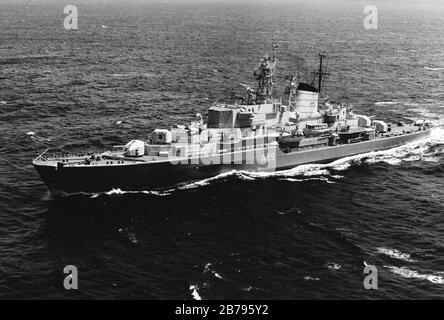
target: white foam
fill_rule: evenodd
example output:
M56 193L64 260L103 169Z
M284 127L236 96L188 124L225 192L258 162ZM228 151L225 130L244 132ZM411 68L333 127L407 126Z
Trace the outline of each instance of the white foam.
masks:
M278 179L282 181L297 182L301 182L305 180L303 179L288 178L284 178L282 179Z
M309 281L319 281L320 279L320 278L308 276L306 276L305 275L304 280Z
M332 263L328 263L327 266L328 269L333 270L337 270L341 269L342 266L340 264Z
M444 70L444 67L424 67L425 70L432 71L439 71Z
M118 189L113 189L110 191L105 193L108 195L120 194L124 194L126 192L122 191L119 187Z
M209 178L190 183L191 184L186 184L179 187L176 189L183 190L192 189L205 186L210 184L211 182L234 175L236 175L238 172L234 170L228 172L219 174L219 175Z
M427 153L431 144L440 144L444 143L444 129L437 128L433 129L429 138L412 142L399 147L383 151L372 152L358 156L362 158L366 158L366 163L370 163L384 162L394 166L399 165L404 162L409 162L421 160L434 162L437 158L435 153L431 154Z
M330 180L326 177L320 177L319 180L322 181L323 181L329 184L336 184L336 182Z
M189 289L190 289L193 299L198 300L202 300L202 299L197 290L198 289L197 285L190 285Z
M221 279L222 279L222 276L216 272L210 269L211 265L211 263L207 263L204 268L204 273L212 273L216 278Z
M104 194L109 195L115 195L134 194L146 194L160 196L165 196L169 195L171 190L160 191L152 190L132 191L124 191L119 188L116 188L104 193ZM95 198L99 196L101 193L95 193L91 195L91 198Z
M382 254L386 255L392 258L408 262L415 262L408 253L404 253L396 249L393 249L381 247L376 249L378 250L377 251Z
M120 228L118 231L126 236L131 242L135 244L139 242L138 241L135 234L132 232L127 229L129 228Z
M142 193L147 194L159 196L165 196L170 195L170 194L169 190L163 191L157 191L151 190L153 191L146 190L144 191L142 191Z
M119 77L117 78L124 77L138 77L136 76L151 77L156 75L152 73L145 73L133 72L129 72L127 73L115 73L110 75L113 77Z
M443 273L437 273L440 275L434 274L422 274L414 270L409 269L405 267L385 266L383 267L387 268L394 273L399 275L405 278L414 278L418 279L427 280L433 283L438 284L444 284L444 278L441 274Z
M210 271L210 269L211 263L207 263L204 267L204 273L206 273Z
M435 112L433 112L429 109L425 107L419 107L417 108L411 108L406 111L409 111L414 112L420 114L422 117L427 118L437 119L441 118L442 115ZM419 120L421 119L416 119Z
M393 105L400 104L399 102L391 101L381 101L383 102L378 102L374 103L375 105L380 106L389 105Z

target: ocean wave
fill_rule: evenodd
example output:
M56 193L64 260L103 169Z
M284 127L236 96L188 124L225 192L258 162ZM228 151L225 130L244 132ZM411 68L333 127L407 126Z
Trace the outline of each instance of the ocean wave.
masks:
M334 181L333 181L329 179L330 178L323 176L319 176L321 177L311 177L303 179L287 178L277 179L280 181L296 182L313 181L320 181L325 182L329 184L334 184L338 182Z
M334 181L330 181L326 176L331 174L328 170L323 168L324 165L309 164L307 165L303 165L287 170L271 172L260 172L240 171L234 170L219 174L213 177L182 185L168 191L179 190L188 190L203 187L212 184L213 182L229 178L247 181L255 181L263 179L275 178L279 180L284 180L292 182L299 182L311 180L324 181L328 183L335 183ZM342 176L334 175L333 177L337 179ZM301 177L301 179L293 178L295 177ZM327 169L330 165L325 165Z
M127 228L121 228L117 231L122 234L125 235L128 240L135 244L139 242L138 241L135 234L132 232Z
M92 198L96 198L103 194L110 196L116 195L135 194L145 194L159 196L165 196L170 195L170 190L161 191L151 190L131 191L126 191L119 189L121 188L117 188L103 193L95 193L89 194L91 199Z
M379 102L375 102L374 105L379 106L387 106L401 104L400 102L390 101L383 101Z
M220 180L224 178L237 175L242 180L242 173L234 170L229 172L223 173L213 177L189 183L184 183L170 189L162 190L121 190L120 188L116 188L106 192L102 192L90 194L90 198L96 198L104 194L108 196L122 195L129 194L142 194L160 196L167 196L172 194L172 192L182 190L187 190L199 188L209 185L216 181Z
M433 283L438 284L444 284L444 277L440 274L422 274L414 270L409 269L405 267L385 266L384 267L388 269L394 273L399 275L405 278L414 278L418 279L427 280Z
M336 271L341 269L343 267L339 264L335 263L329 263L328 262L327 267L330 270L334 270Z
M431 119L440 119L442 116L442 114L436 113L429 109L433 107L431 106L428 107L420 107L407 109L407 111L414 112L420 115L422 116L420 117ZM413 117L409 119L415 120L422 120L422 118L417 117Z
M394 166L399 165L405 162L422 161L426 161L435 162L437 158L436 157L444 153L443 149L434 150L433 146L438 146L444 143L444 129L438 128L434 129L429 137L425 139L412 142L399 147L382 151L378 151L372 152L358 156L358 158L362 156L368 164L383 162Z
M303 179L287 178L278 179L281 181L296 182L302 182L305 180Z
M444 70L444 67L424 67L425 70L432 71L440 71Z
M147 73L133 72L129 72L127 73L115 73L110 75L113 77L119 78L128 77L152 77L157 75L154 73Z
M211 184L212 182L224 179L230 177L237 176L239 179L246 180L250 179L246 176L244 176L244 172L242 171L230 170L232 171L225 172L215 176L186 184L183 184L177 187L176 186L176 190L186 190L198 188L206 186Z
M61 57L60 55L50 54L37 54L35 55L28 55L16 56L4 57L0 58L0 65L20 64L21 63L27 62L31 62L35 60L41 60Z
M400 260L407 262L415 262L408 253L404 253L396 249L394 249L379 247L381 248L377 248L377 251L382 254L386 255L392 258Z
M198 286L196 285L190 285L189 289L190 289L192 297L194 298L192 299L198 300L202 300L201 296L199 294L198 290Z
M207 263L204 268L203 274L204 272L204 274L209 273L213 274L216 278L221 279L222 279L222 275L221 277L220 274L215 271L211 269L211 265L212 265L211 263Z
M420 116L409 116L408 114L404 114L405 117L413 121L422 120L425 118L434 120L435 121L439 121L442 117L442 113L435 113L436 109L442 108L443 106L436 103L421 103L409 101L383 101L379 102L375 102L374 105L382 107L387 106L399 106L403 108L403 110L409 111L419 115ZM391 111L396 111L395 109Z
M47 138L39 135L35 132L34 131L30 131L25 134L31 138L31 139L42 142L49 142L53 140L51 138Z

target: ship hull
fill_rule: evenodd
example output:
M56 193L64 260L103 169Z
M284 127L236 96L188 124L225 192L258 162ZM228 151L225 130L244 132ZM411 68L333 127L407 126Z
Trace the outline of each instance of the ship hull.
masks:
M326 163L334 161L341 158L362 154L374 151L378 151L385 150L401 146L410 142L428 137L432 130L426 130L418 132L380 139L378 139L351 144L346 144L319 149L304 151L299 151L283 154L278 151L278 166L280 170L292 168L293 167L299 165L311 163Z
M272 171L289 169L299 165L313 163L327 163L344 157L393 148L429 136L431 129L410 134L366 141L358 143L334 146L304 151L297 151L285 153L278 147L269 148L259 161L250 164L244 163L235 164L227 163L212 164L201 160L196 162L176 164L168 161L151 163L139 163L128 165L102 166L84 166L58 167L34 162L34 166L50 191L55 195L85 192L99 192L108 191L113 189L132 190L163 189L182 183L186 183L211 177L234 170L259 171Z

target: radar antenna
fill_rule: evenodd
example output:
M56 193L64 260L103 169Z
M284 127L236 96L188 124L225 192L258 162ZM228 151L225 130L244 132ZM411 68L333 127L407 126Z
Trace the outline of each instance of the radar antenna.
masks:
M277 60L275 52L278 47L277 43L273 43L272 48L272 55L271 59L267 54L263 57L263 60L259 68L254 73L255 78L258 82L258 86L256 92L256 104L264 104L271 100L272 96L273 82L273 76L275 71L275 67Z

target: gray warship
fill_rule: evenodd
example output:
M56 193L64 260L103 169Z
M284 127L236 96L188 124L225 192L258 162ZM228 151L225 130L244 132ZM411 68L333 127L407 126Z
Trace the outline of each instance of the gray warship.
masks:
M112 150L96 153L70 154L62 150L48 149L33 160L33 164L50 192L55 195L85 192L103 192L115 189L132 191L137 190L160 189L207 178L235 170L258 171L268 172L287 169L310 163L327 163L344 157L397 147L417 139L424 138L430 134L433 124L425 120L416 121L408 124L400 122L390 123L365 115L355 113L352 106L329 101L323 94L324 81L329 74L325 67L326 53L319 54L319 67L313 74L313 82L307 83L298 81L297 75L289 74L284 77L286 82L283 96L277 99L273 95L273 81L278 60L276 56L277 47L274 43L272 56L265 55L254 75L257 84L256 88L246 87L247 94L232 104L216 103L209 108L206 123L200 114L196 115L196 121L186 124L177 124L167 129L155 129L147 139L133 140L122 146L114 146Z

